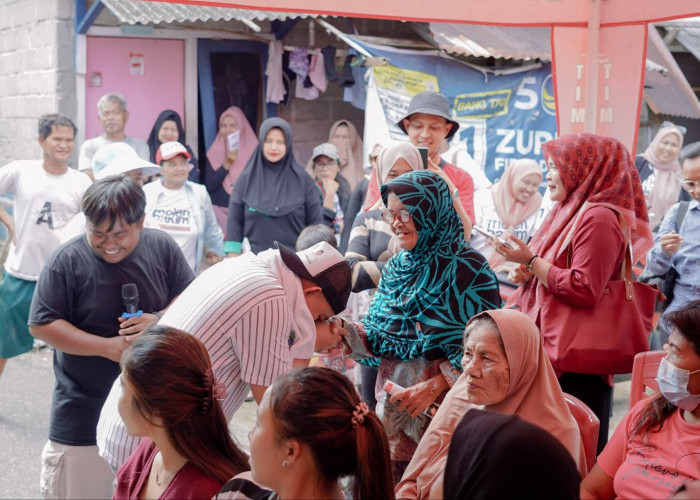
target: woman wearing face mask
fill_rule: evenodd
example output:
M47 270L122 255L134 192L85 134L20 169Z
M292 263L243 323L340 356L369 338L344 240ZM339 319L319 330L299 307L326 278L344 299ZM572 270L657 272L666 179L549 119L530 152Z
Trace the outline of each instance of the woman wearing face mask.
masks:
M645 151L636 157L635 164L640 175L649 213L651 227L655 228L661 220L668 209L677 202L681 189L681 168L678 156L682 147L685 128L677 126L671 122L664 122L654 138Z
M306 226L323 223L321 200L316 183L297 162L292 151L292 133L290 124L281 118L269 118L261 124L259 134L260 141L236 183L230 198L224 251L231 257L241 254L243 238L247 238L252 252L256 253L273 247L276 240L293 249L300 233Z
M657 378L661 394L643 400L633 407L619 424L610 441L598 458L597 463L581 484L581 498L668 498L686 481L700 479L700 301L694 301L684 308L669 314L669 319L674 328L669 338L669 350L659 367Z
M524 241L528 241L534 232L539 213L542 197L539 192L539 186L542 180L542 171L539 163L531 159L518 159L509 164L501 178L494 185L476 192L474 201L475 213L475 225L484 229L493 236L507 239L511 234ZM490 239L476 231L472 231L470 244L487 258L492 268L496 270L505 263L505 259L499 254L495 252Z

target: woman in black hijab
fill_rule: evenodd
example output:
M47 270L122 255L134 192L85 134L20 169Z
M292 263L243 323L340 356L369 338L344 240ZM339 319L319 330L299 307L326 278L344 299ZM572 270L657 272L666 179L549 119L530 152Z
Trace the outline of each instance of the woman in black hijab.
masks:
M444 499L451 499L534 499L578 499L581 479L571 455L557 439L543 429L516 416L473 409L466 413L454 432L449 449L444 476Z
M185 139L185 134L182 123L181 118L177 112L173 110L165 110L159 114L147 140L150 151L150 161L157 164L156 153L162 143L176 141L181 143L187 150L191 157L189 160L191 166L188 180L199 183L200 181L200 173L196 157L192 149L184 143Z
M317 186L311 176L297 163L292 150L292 136L290 124L281 118L269 118L260 125L259 142L245 168L237 180L230 198L225 245L224 250L229 256L241 254L243 238L247 238L252 252L257 253L273 247L276 240L292 249L300 232L307 226L322 223L322 208Z

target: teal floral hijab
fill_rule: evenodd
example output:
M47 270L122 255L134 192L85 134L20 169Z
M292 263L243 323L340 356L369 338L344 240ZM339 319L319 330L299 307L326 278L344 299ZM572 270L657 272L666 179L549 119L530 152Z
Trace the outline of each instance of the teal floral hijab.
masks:
M454 209L447 184L433 172L422 170L407 173L380 187L385 206L389 193L394 193L410 213L419 234L416 245L411 251L403 250L393 256L385 266L376 292L363 322L372 352L378 357L397 360L408 360L420 357L430 360L446 358L459 370L463 351L462 338L467 323L471 317L483 311L500 307L500 298L497 280L486 259L466 242L461 220Z

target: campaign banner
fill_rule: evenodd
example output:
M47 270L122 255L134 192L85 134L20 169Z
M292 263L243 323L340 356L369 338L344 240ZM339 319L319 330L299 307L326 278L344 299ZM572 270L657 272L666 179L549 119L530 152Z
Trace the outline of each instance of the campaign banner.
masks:
M396 124L406 114L410 100L415 94L427 90L440 92L450 100L453 119L461 125L451 143L465 149L483 170L487 177L494 183L501 176L505 167L513 160L521 158L534 158L545 168L540 145L556 136L556 114L551 64L544 64L510 74L493 74L480 71L455 60L435 55L424 55L417 51L396 50L368 45L368 49L376 56L389 57L389 65L373 67L370 76L366 112L371 116L384 116L389 140L406 140L406 136ZM376 130L376 121L373 127L366 127L365 144L381 141L383 134L374 131L374 137L367 137L368 130ZM377 113L371 107L380 105L382 113Z

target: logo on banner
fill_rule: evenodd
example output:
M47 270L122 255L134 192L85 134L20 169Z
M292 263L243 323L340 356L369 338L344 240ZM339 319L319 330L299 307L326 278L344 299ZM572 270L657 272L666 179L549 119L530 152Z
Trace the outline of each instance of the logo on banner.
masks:
M541 104L544 111L548 114L554 116L556 115L555 96L554 97L553 78L550 73L544 80L541 86Z
M458 118L489 118L508 114L508 106L510 101L511 89L503 89L491 91L456 95L453 105L453 115Z

